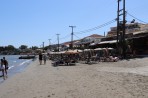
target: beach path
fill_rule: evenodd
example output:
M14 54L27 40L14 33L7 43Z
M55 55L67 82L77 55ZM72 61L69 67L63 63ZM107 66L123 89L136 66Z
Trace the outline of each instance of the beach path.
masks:
M0 84L0 98L148 98L148 77L147 73L148 68L146 64L147 60L148 61L148 58L140 59L139 59L127 61L111 62L104 62L96 64L89 65L85 64L78 64L75 66L62 66L54 67L51 65L51 61L47 61L47 65L39 65L39 61L37 60L30 64L24 71L6 79L3 83Z

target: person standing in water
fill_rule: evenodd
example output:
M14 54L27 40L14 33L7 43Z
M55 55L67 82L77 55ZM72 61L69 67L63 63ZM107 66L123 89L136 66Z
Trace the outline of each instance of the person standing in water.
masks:
M8 66L8 62L5 58L4 56L3 58L4 70L4 71L6 75L7 78L7 71L9 67Z
M1 62L0 69L2 72L2 76L5 81L5 69L3 59L1 59L1 60L0 64Z

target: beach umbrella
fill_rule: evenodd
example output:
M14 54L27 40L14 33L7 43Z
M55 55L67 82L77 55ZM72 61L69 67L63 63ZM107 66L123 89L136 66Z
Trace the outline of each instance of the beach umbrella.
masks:
M63 54L67 51L59 51L61 52L57 52L60 54Z
M109 48L107 49L112 50L114 48Z
M84 52L82 50L76 49L73 51L80 52Z
M96 50L102 50L102 48L95 48L97 49L93 49Z
M64 53L66 54L75 54L80 53L78 51L74 50L69 50Z
M91 51L91 49L84 49L84 51Z

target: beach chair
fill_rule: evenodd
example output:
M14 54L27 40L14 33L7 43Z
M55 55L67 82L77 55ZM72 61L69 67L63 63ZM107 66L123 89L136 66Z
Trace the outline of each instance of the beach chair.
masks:
M72 60L71 60L69 64L70 65L76 65L76 61Z

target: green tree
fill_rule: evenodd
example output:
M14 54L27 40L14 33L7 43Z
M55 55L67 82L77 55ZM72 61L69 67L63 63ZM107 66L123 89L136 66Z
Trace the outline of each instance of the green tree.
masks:
M11 51L10 50L14 51L16 48L12 45L8 45L7 48L7 50Z
M39 48L36 46L32 46L32 50L35 50Z
M26 45L22 45L18 48L22 50L27 49L28 46Z
M0 47L0 51L4 51L6 49L4 47Z

